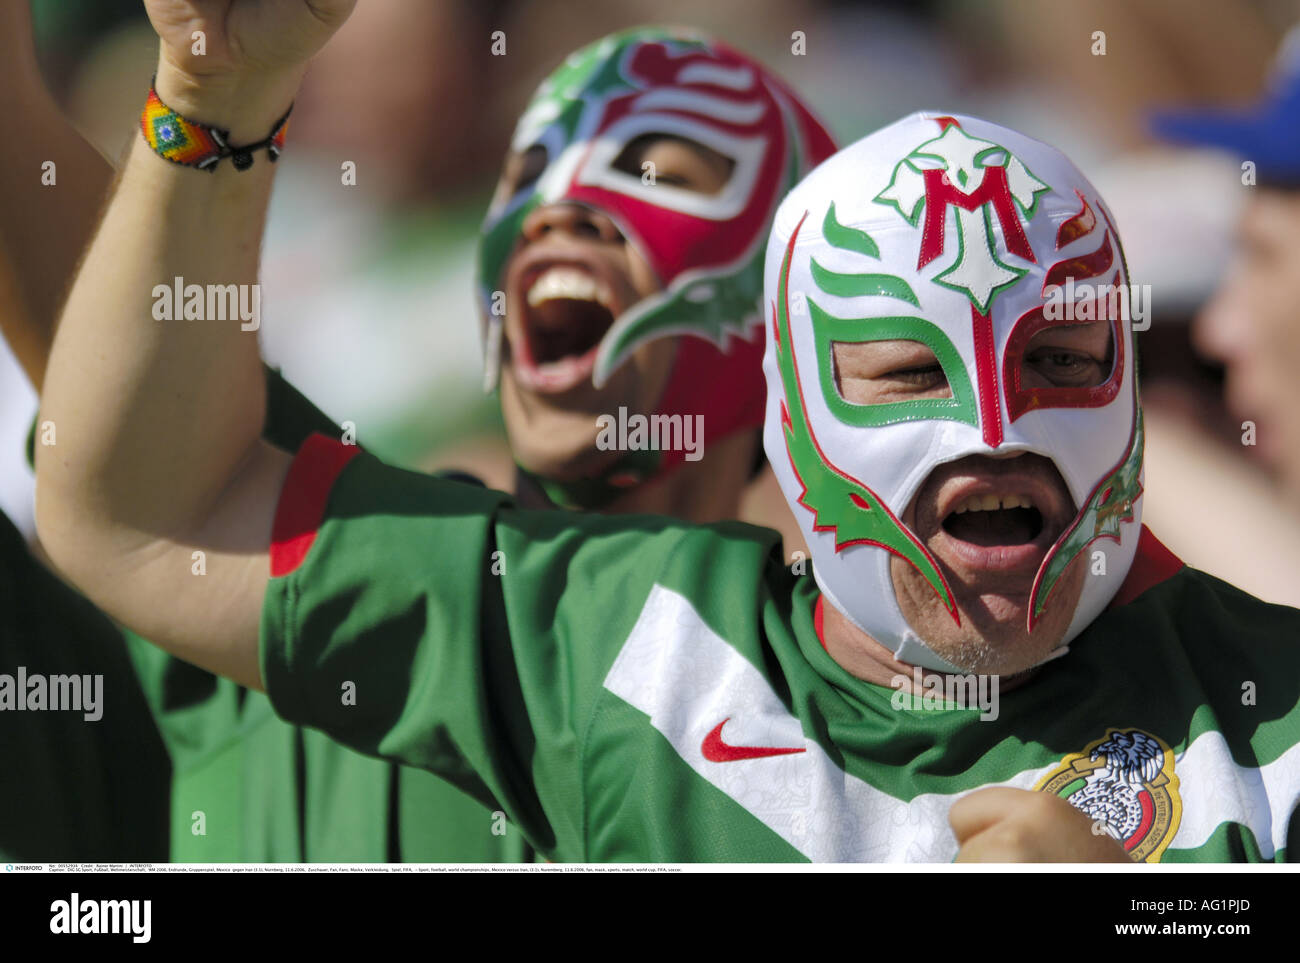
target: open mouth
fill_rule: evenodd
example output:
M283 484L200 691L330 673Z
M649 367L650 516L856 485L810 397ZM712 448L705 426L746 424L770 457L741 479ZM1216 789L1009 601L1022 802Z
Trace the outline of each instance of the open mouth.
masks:
M617 310L611 288L582 266L571 264L554 264L543 268L524 280L525 303L522 313L522 345L518 345L514 358L515 369L523 386L536 391L553 393L569 390L590 378L601 341L614 322Z
M918 495L918 532L931 550L952 569L959 581L989 585L1014 586L1026 581L1025 590L1055 540L1063 533L1074 513L1072 496L1052 461L1030 452L998 459L974 455L939 467Z
M964 499L943 519L941 528L956 540L981 547L1018 546L1035 542L1044 530L1043 514L1034 504L1031 495L1012 494L994 494L972 495Z

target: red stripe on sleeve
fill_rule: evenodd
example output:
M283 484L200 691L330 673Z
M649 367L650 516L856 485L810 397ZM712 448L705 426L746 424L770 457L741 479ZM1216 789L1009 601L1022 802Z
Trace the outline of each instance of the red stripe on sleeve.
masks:
M329 495L337 478L349 461L360 452L360 448L318 433L310 436L298 451L287 475L281 492L274 519L270 549L271 577L280 577L291 573L302 563L311 547L323 518Z
M1133 601L1142 593L1176 574L1184 567L1184 563L1165 546L1143 524L1135 557L1126 578L1110 605L1112 607L1124 605Z
M814 626L817 637L822 645L823 649L826 649L824 630L824 596L819 593L814 608Z

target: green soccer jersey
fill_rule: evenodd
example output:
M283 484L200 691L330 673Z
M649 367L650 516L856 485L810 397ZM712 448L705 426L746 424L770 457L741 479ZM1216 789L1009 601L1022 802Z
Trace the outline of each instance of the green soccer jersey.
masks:
M359 749L443 774L519 825L543 854L563 861L949 861L958 849L946 816L954 799L983 786L1002 785L1057 793L1096 819L1139 861L1282 861L1300 845L1300 611L1266 604L1181 563L1144 530L1138 559L1116 602L1028 683L1001 695L993 714L858 681L831 658L821 644L816 583L784 566L777 533L737 523L702 526L649 517L604 518L517 510L506 495L398 470L317 436L298 453L280 498L261 633L262 672L276 711Z
M0 513L0 862L152 862L167 858L166 818L169 776L168 758L133 672L119 631L103 614L35 561L19 531Z
M132 657L175 766L171 813L171 860L181 862L500 862L527 859L527 849L518 829L442 779L422 770L405 768L345 748L321 733L286 723L274 714L266 697L191 666L128 632ZM272 370L267 369L268 417L264 438L292 451L314 430L343 435L330 420Z

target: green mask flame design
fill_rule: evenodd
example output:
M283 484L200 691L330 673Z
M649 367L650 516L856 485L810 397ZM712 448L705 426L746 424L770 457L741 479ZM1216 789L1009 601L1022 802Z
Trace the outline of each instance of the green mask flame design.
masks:
M1050 597L1071 562L1096 540L1104 537L1121 542L1121 523L1134 521L1134 505L1143 492L1140 478L1144 448L1144 435L1142 413L1135 400L1136 415L1129 448L1120 464L1104 477L1094 489L1091 497L1071 527L1058 541L1045 561L1033 589L1029 625L1031 630L1047 606Z
M599 387L641 345L658 338L679 334L691 334L707 339L719 347L725 347L728 332L743 337L753 324L759 320L764 264L765 238L760 236L744 266L733 273L695 279L658 297L648 299L628 312L610 332L600 346L593 374L594 383Z
M861 427L876 427L905 421L938 418L953 420L974 426L977 422L975 397L966 367L952 342L937 325L916 316L900 316L849 319L834 317L808 298L808 305L814 332L823 396L833 415L844 423ZM892 339L911 340L924 344L932 350L950 385L951 397L865 405L847 402L836 389L833 343L859 343ZM813 258L810 269L815 283L828 294L844 297L871 295L891 297L920 307L911 286L898 276L877 273L851 274L828 271ZM822 226L823 237L832 246L879 260L879 249L867 232L840 224L833 202L829 207Z
M836 552L853 544L874 544L910 562L926 579L959 625L960 619L952 593L932 556L874 492L827 461L819 445L807 416L791 335L788 304L788 280L794 247L804 219L800 220L787 246L780 273L773 321L776 353L784 394L782 409L783 431L792 466L804 490L798 502L814 513L813 530L834 532Z
M629 91L635 88L621 73L623 54L630 48L646 41L673 39L672 32L657 28L639 28L612 35L576 51L540 85L519 121L519 130L531 129L539 133L551 127L559 127L560 135L552 135L565 147L575 140L582 116L590 100L603 100L621 91ZM478 251L478 284L485 302L489 301L529 213L542 203L544 174L485 222Z

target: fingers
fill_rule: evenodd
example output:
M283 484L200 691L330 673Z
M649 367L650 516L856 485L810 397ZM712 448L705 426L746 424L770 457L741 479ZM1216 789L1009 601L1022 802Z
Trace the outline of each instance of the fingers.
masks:
M990 787L975 791L959 799L950 809L949 821L960 845L1004 818L1010 810L1014 809L1021 797L1028 795L1042 795L1018 789L1002 787Z
M949 818L960 847L956 862L1131 862L1123 848L1104 831L1098 832L1089 818L1064 799L1051 794L1001 787L992 787L969 794L953 805Z

